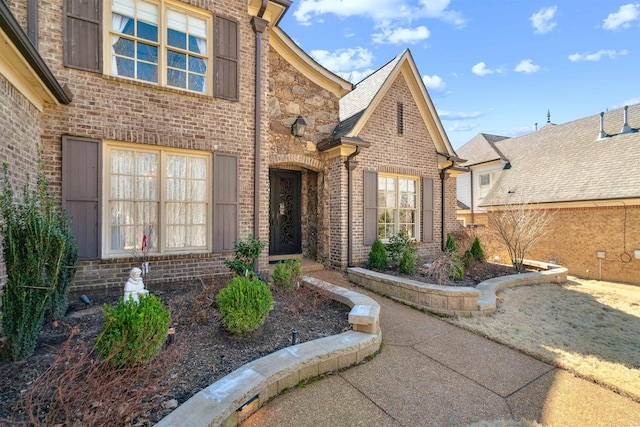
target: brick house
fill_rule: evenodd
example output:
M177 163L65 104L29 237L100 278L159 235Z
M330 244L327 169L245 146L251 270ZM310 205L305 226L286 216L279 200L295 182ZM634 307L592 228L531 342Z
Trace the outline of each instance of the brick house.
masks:
M79 244L81 261L74 285L75 290L119 288L129 269L141 263L141 244L145 238L150 269L148 284L192 280L202 275L228 273L224 261L231 258L235 242L251 234L270 244L259 260L258 270L266 271L268 261L301 254L338 268L365 261L372 238L384 229L384 237L404 226L422 241L420 253L433 253L441 244L442 230L455 223L455 181L444 170L457 161L408 50L356 87L318 65L276 25L291 1L171 0L55 0L48 2L18 0L8 3L11 13L24 31L37 40L37 51L59 83L67 85L74 98L71 103L53 99L45 104L29 135L15 135L18 144L36 140L52 189L72 217L72 230ZM402 207L386 207L386 223L378 224L380 194ZM294 137L291 127L298 118L307 124L304 133ZM0 119L11 123L13 111L4 111ZM32 146L31 169L35 168L36 149Z
M527 203L536 208L550 209L555 212L547 234L535 245L527 256L534 259L559 263L569 268L569 273L581 277L640 284L640 176L638 162L640 156L640 103L562 124L549 123L535 132L519 137L494 140L490 145L495 149L492 154L484 155L496 177L486 195L477 205L479 209L490 210L513 204ZM458 176L459 188L465 188L466 182L479 164L480 157L470 157L470 172ZM460 156L482 153L481 149L463 146L459 150ZM486 224L486 213L476 211L472 222ZM478 143L477 137L467 144L473 145ZM459 211L458 217L464 217L465 211Z

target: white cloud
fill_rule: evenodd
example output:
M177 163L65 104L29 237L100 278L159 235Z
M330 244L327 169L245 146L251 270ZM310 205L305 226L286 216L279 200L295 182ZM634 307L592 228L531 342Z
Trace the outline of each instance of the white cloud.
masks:
M450 126L446 129L450 132L461 132L470 131L474 129L478 128L479 125L475 123L456 123Z
M483 115L481 112L453 112L438 110L437 113L441 120L464 120L477 118Z
M618 51L614 50L600 50L592 54L588 52L582 53L577 53L569 55L568 59L573 62L586 61L600 61L603 57L607 56L611 59L615 59L620 56L624 56L628 54L628 50L622 50Z
M373 55L367 48L358 47L357 48L339 49L333 52L330 52L326 50L313 50L309 53L313 58L325 67L333 72L350 73L348 70L355 70L368 67L372 64Z
M517 72L522 72L527 74L534 73L540 70L541 66L533 64L531 59L524 59L516 66L514 70Z
M458 11L446 10L451 0L369 0L365 1L345 0L300 0L299 4L293 15L301 25L310 25L312 16L327 14L333 14L341 18L356 16L366 17L376 22L382 22L394 20L403 20L408 21L421 18L433 18L447 22L459 28L467 23Z
M499 69L495 69L495 70L487 68L485 62L479 62L472 67L471 70L473 73L479 76L484 76L490 74L499 73L502 71Z
M381 29L382 33L376 33L372 35L373 42L380 44L414 44L419 41L424 40L430 37L430 31L424 26L419 26L415 28L399 28L392 29L386 26Z
M544 34L550 32L557 24L553 20L557 11L557 6L551 6L553 7L544 8L535 13L529 18L534 28L534 33L539 34Z
M440 76L436 75L431 76L427 75L423 75L422 78L426 88L429 90L439 91L443 91L446 87L446 83L444 81Z
M623 28L628 28L632 25L630 23L640 18L640 2L635 4L627 4L620 7L618 12L609 14L603 23L603 28L606 30L617 30Z
M354 70L347 72L336 72L337 75L346 80L352 83L356 84L358 83L371 74L377 70L369 68L361 71Z

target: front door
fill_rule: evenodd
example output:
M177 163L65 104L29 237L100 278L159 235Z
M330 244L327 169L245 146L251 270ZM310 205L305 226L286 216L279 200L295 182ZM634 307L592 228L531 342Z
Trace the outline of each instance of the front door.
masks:
M269 255L301 254L301 172L284 170L270 169L270 236Z

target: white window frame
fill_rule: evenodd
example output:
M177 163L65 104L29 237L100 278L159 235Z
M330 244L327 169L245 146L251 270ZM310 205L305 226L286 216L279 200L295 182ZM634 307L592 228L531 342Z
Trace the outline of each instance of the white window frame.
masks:
M413 222L414 232L411 238L417 241L420 241L421 217L421 186L421 181L420 177L400 174L378 173L377 178L392 178L396 180L396 188L395 192L396 196L396 204L394 210L394 236L400 231L400 218L399 211L401 210L400 206L400 180L415 181L415 197L416 199L415 206L412 210L414 211L414 224ZM379 228L381 224L379 221L380 215L380 210L385 209L385 208L378 206L377 217L377 235L383 243L388 243L390 238L381 236L379 232ZM378 187L378 194L381 190Z
M494 171L490 172L482 173L478 175L478 192L479 200L483 200L491 189L494 184L498 178L500 171ZM489 184L485 185L481 185L482 178L489 176ZM486 188L486 191L483 195L483 189Z
M168 0L133 0L136 2L143 1L147 3L154 4L158 7L158 83L116 74L112 71L113 65L112 36L118 34L112 30L112 0L104 0L103 5L103 70L104 74L136 82L204 95L213 96L213 72L214 42L213 13L179 2ZM206 21L207 44L206 53L206 64L207 70L205 78L205 86L206 90L202 92L174 86L167 84L168 64L168 50L181 50L168 45L167 36L167 10L174 11L201 19ZM138 37L127 36L127 37L138 41ZM187 74L189 73L187 63ZM193 55L193 51L188 54ZM153 44L146 41L145 43Z
M159 157L158 178L158 212L157 224L144 224L145 227L150 227L157 236L157 247L149 249L148 254L154 256L191 253L210 253L212 249L213 200L212 196L213 172L213 158L212 153L203 151L181 149L125 143L114 141L103 141L103 186L102 233L102 254L105 259L137 256L142 254L141 248L142 236L139 243L134 241L134 249L111 250L111 217L110 213L112 204L111 193L111 150L125 150L140 153L157 153ZM167 198L167 158L170 154L204 159L206 163L206 197L202 203L206 203L206 229L205 246L198 247L167 248L167 206L169 202Z

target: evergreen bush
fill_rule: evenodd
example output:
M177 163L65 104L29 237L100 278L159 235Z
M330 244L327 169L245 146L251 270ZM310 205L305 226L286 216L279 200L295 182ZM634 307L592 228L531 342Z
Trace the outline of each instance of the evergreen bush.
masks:
M232 334L243 335L253 331L259 327L266 319L272 307L272 294L268 286L259 280L254 275L250 277L234 277L230 283L217 294L216 299L217 303L224 325Z
M385 247L378 237L374 242L368 255L368 264L369 268L378 270L383 271L388 269L388 260L387 253Z
M65 243L65 248L63 256L62 265L59 274L57 285L51 297L50 311L51 315L54 319L62 319L66 313L69 305L68 297L71 284L75 276L77 270L78 248L76 241L71 232L71 228L66 215L66 212L62 212L60 224Z
M410 236L407 230L402 230L389 238L389 243L386 247L387 252L393 263L396 264L400 262L400 260L406 251L409 251L410 255L414 255L417 249L417 243L415 239Z
M457 246L455 242L455 239L452 234L448 234L445 246L445 252L451 254L450 261L447 265L446 272L447 276L452 279L459 279L464 277L464 265L457 252Z
M4 164L3 188L0 197L0 231L3 241L3 257L6 269L7 279L2 296L1 321L6 340L3 352L9 360L21 360L30 356L34 351L47 308L58 313L63 309L52 310L52 295L57 293L56 305L63 306L68 294L68 284L58 289L61 279L71 281L73 277L72 272L66 268L69 263L75 265L75 259L70 254L75 243L68 229L66 218L62 209L48 192L48 185L40 164L36 187L30 191L28 176L21 203L14 202L14 193L8 175L8 166Z
M454 236L452 234L448 234L445 246L445 251L453 253L457 253L457 247Z
M299 287L302 274L301 260L297 259L292 259L277 263L273 275L273 284L279 289L290 291Z
M254 271L256 259L260 256L261 251L265 248L266 243L259 240L259 238L255 238L251 235L249 235L247 242L241 241L235 243L234 248L235 256L233 260L223 261L235 274L242 277L247 276Z
M409 250L405 250L399 263L399 271L405 274L412 274L416 272L416 267L414 257Z
M479 237L475 237L475 238L470 249L470 253L473 258L477 261L483 261L484 259L484 252L480 243Z
M163 345L166 341L171 314L169 309L164 309L162 300L151 294L141 298L136 303L132 298L125 302L121 296L119 304L112 306L105 304L105 323L95 342L97 353L114 367L125 366L137 366L149 363L161 350Z

